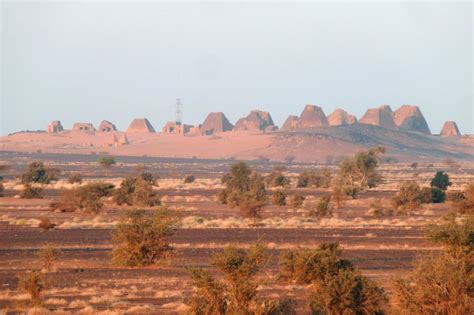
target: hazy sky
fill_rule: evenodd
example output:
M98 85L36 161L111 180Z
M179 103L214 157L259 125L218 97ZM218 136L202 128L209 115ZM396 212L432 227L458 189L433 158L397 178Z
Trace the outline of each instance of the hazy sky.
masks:
M473 44L472 3L354 3L292 3L278 2L252 3L236 2L232 3L82 2L18 2L0 1L1 14L1 134L26 129L44 129L53 118L61 120L65 128L71 128L74 121L98 123L105 118L124 130L133 117L148 117L157 130L168 120L173 120L175 98L181 97L184 121L193 124L201 123L209 111L223 111L232 123L252 109L263 109L271 112L276 124L281 125L288 115L300 113L306 103L322 106L327 115L339 106L359 117L370 107L388 104L394 109L403 104L419 105L434 133L438 133L444 120L455 120L463 133L474 133L473 100Z

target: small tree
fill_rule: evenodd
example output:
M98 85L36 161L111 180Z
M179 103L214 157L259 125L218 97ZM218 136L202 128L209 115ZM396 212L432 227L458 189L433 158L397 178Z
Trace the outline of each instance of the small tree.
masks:
M324 217L331 217L332 215L332 208L330 204L331 199L331 195L326 195L321 198L316 205L315 208L310 211L309 216L321 218Z
M193 175L187 175L184 179L184 183L186 184L193 183L195 180L195 176Z
M170 258L174 250L169 244L167 239L174 234L178 225L177 219L169 214L165 208L158 210L153 210L153 213L148 214L143 210L132 210L125 214L115 228L113 234L113 240L116 243L112 251L112 258L114 263L118 265L129 266L145 266L159 263L165 259Z
M421 204L425 202L425 199L419 186L414 182L404 182L401 186L399 192L392 198L392 202L395 208L402 211L409 212L418 209L421 205Z
M79 183L79 184L82 183L82 177L81 173L77 172L74 172L69 174L68 181L70 184Z
M44 270L48 272L56 270L55 269L55 265L58 260L63 254L63 252L50 244L45 244L47 245L42 246L38 252L38 258L41 260L42 264L42 270Z
M24 184L33 183L48 184L52 181L54 181L58 179L59 170L55 168L49 168L44 166L43 162L38 162L34 161L36 162L32 162L28 165L28 169L21 177L21 182Z
M280 190L275 190L272 196L272 204L274 205L281 206L285 206L286 204L286 200L287 194L284 192Z
M242 213L245 217L249 217L253 220L253 224L256 224L256 221L261 218L261 211L262 209L265 205L265 203L256 199L250 194L246 194L245 196L240 199L240 204L239 206Z
M33 186L29 183L25 183L27 184L24 184L24 187L20 194L20 197L23 199L34 199L38 198L39 199L43 198L42 193L42 188Z
M431 182L431 187L435 187L440 189L444 191L447 190L448 187L452 185L453 184L449 181L449 177L448 174L443 171L437 171Z
M143 173L137 177L128 177L123 180L119 188L115 190L114 195L114 200L117 204L122 205L122 204L133 205L141 207L151 207L156 206L161 204L159 196L153 191L153 186L154 178L147 176L143 176L147 173Z
M39 272L33 271L27 274L23 275L19 280L19 287L27 292L30 296L32 306L40 306L42 303L42 293L45 288L44 282Z
M292 197L291 202L291 206L295 208L298 208L302 206L304 202L305 198L302 194L297 193Z
M99 163L101 167L103 167L106 173L106 176L109 176L109 172L113 165L117 164L116 163L115 159L112 157L105 156L101 156L99 159Z

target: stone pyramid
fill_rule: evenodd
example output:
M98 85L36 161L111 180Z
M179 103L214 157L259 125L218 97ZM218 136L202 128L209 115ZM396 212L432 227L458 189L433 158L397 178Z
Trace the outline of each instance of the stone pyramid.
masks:
M128 133L137 133L135 132L142 133L153 133L156 131L155 130L147 118L136 118L131 122L126 131Z
M208 115L200 127L200 132L203 134L209 135L221 132L230 131L233 129L233 126L222 112L213 112L208 114Z
M252 130L256 131L261 130L266 130L270 126L274 126L274 123L269 112L257 110L252 110L247 116L239 119L235 124L234 131L245 130Z
M348 125L352 124L357 123L357 119L355 116L348 114L345 110L341 109L336 109L335 111L328 116L328 121L331 126L335 126Z
M383 105L377 108L368 109L359 122L363 124L369 124L378 126L383 128L392 129L397 129L394 121L392 115L392 111L389 105Z
M393 118L396 125L398 127L402 130L418 132L425 134L431 134L430 129L425 119L418 106L404 105L399 108L393 112Z
M292 115L290 115L286 120L284 123L281 128L282 131L297 130L298 128L299 123L299 119L298 116Z
M440 135L443 136L460 136L461 134L457 125L456 122L452 121L446 121L443 126Z
M112 123L106 120L103 120L99 126L98 131L102 132L106 132L117 131L117 130L116 126Z
M326 116L321 108L322 107L311 105L306 105L304 109L299 118L299 124L298 129L302 129L325 126L330 126Z

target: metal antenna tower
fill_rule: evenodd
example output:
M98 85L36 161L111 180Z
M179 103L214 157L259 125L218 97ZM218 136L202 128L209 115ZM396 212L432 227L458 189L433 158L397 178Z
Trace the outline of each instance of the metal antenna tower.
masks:
M178 98L176 99L175 108L175 119L176 123L181 124L182 122L182 104L180 98Z

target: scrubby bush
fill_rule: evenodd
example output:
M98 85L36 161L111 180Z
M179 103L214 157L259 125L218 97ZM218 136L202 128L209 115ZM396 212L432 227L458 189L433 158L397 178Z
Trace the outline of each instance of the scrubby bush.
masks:
M4 190L4 186L3 183L0 182L0 197L4 195L2 194Z
M193 175L188 175L184 178L184 182L185 184L192 183L195 181L195 176Z
M279 301L263 300L257 299L257 291L258 283L255 278L258 273L266 266L269 261L270 257L264 245L258 243L253 245L247 250L237 248L230 246L219 252L215 252L212 256L212 265L223 274L223 282L221 283L211 276L210 272L200 269L189 269L193 284L197 289L190 298L188 302L190 314L250 314L254 315L261 314L295 314L293 303L285 299Z
M446 199L446 194L442 189L435 187L431 187L430 191L431 193L431 198L430 202L433 203L444 203L444 202Z
M39 249L38 253L38 257L40 260L42 264L42 270L49 272L55 270L55 265L60 257L63 255L63 252L59 249L49 244L46 244Z
M305 198L302 194L297 193L292 197L291 202L291 206L295 208L298 208L302 206L304 202Z
M72 184L77 183L82 183L83 177L82 179L82 174L78 172L72 172L74 173L70 173L68 179L68 183Z
M332 215L332 208L330 204L331 199L331 195L326 195L321 198L316 205L310 212L309 215L313 217L319 217L317 218L327 217L331 217Z
M269 187L285 187L289 185L290 184L290 180L284 175L284 169L279 167L275 167L272 171L265 179Z
M58 210L62 212L73 212L77 211L89 213L98 213L103 210L104 205L101 199L104 197L109 196L113 190L114 186L110 184L98 182L99 183L92 183L75 188L63 191L59 200L50 204L51 210Z
M142 207L151 207L156 206L161 204L159 196L153 191L153 184L155 180L152 176L146 175L150 173L143 173L136 177L128 177L123 180L119 188L115 190L114 195L114 201L120 205L124 204L137 206Z
M52 181L58 180L58 174L60 173L60 169L45 167L43 162L38 162L34 161L36 162L32 162L28 165L28 169L21 177L21 181L23 184L32 183L48 184Z
M448 200L452 201L454 205L460 213L465 214L474 214L474 183L471 183L465 187L463 191L450 193L448 197Z
M30 184L31 183L28 183L24 184L24 187L20 194L20 197L23 199L28 199L43 198L42 193L43 189L39 187L35 187Z
M31 306L39 306L43 303L42 298L42 293L45 289L45 285L40 273L37 271L32 271L22 276L19 280L19 287L28 293L30 296Z
M300 174L297 181L297 187L300 188L309 187L313 187L320 188L318 187L326 188L330 187L331 181L331 173L329 169L325 168L321 170L307 170Z
M264 202L260 201L257 199L251 194L247 193L240 199L239 204L240 211L242 212L243 216L247 217L252 219L254 224L256 223L257 219L261 219L261 211L265 204Z
M281 206L285 206L286 204L286 200L287 194L284 192L280 190L275 190L272 196L272 204L274 205Z
M117 164L116 163L115 159L112 157L105 156L101 156L98 161L101 167L103 167L106 173L106 176L110 175L109 174L109 172L113 165Z
M471 215L461 224L456 223L455 217L448 217L445 223L439 224L430 224L425 229L425 235L432 240L443 245L444 245L446 251L454 257L458 257L468 253L474 253L474 216ZM472 262L474 265L474 260Z
M54 228L56 225L53 223L47 218L43 218L38 225L38 227L46 231L48 231Z
M224 175L222 182L226 187L219 193L218 198L221 203L226 204L231 207L239 206L241 201L250 197L259 202L266 202L266 193L264 180L259 174L249 168L246 163L240 162L233 165L230 172Z
M112 253L113 262L117 265L130 266L145 266L159 263L164 260L170 258L174 251L173 247L168 242L168 238L175 233L178 223L177 219L169 214L165 208L158 210L153 210L152 214L144 210L137 210L127 211L116 226L113 232L113 239L115 243Z
M395 208L405 212L409 212L418 209L426 200L426 195L423 195L421 189L417 183L413 182L404 182L401 186L399 192L392 198L392 202Z
M437 171L434 177L431 182L431 187L436 187L442 190L447 190L448 187L452 185L453 184L449 181L449 177L448 174L443 171Z

